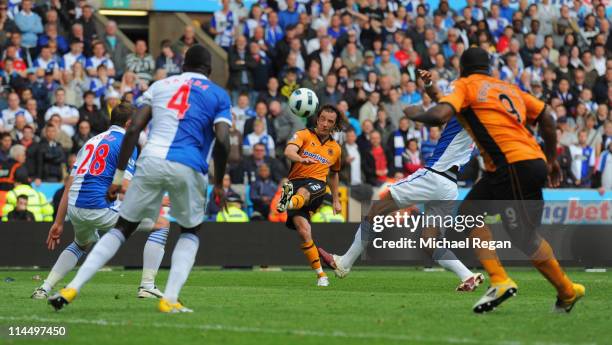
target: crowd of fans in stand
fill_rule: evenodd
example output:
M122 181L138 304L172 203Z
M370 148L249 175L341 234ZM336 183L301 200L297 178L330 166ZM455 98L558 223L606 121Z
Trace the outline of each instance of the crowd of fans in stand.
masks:
M492 74L546 100L558 120L559 158L564 174L564 187L590 187L612 189L612 103L612 38L610 34L610 8L595 0L588 6L578 0L562 7L543 0L536 4L520 0L518 8L511 7L508 0L495 1L483 7L483 0L468 0L465 8L455 12L445 0L433 9L424 0L370 0L326 1L312 0L258 1L248 9L239 1L221 0L221 7L202 28L213 36L218 45L228 52L229 73L228 88L232 96L234 121L228 184L249 184L252 205L269 205L289 167L282 155L285 144L295 131L309 125L288 111L286 101L293 90L304 86L316 91L321 104L334 104L349 116L351 127L336 138L343 146L342 182L350 187L378 186L416 171L430 157L443 129L424 127L405 118L405 113L427 109L433 105L416 74L418 69L430 70L437 87L447 93L458 76L459 55L470 45L479 45L492 53ZM197 42L194 26L187 26L178 41L163 40L158 57L150 55L146 41L138 40L132 53L118 36L117 24L111 21L99 28L93 20L95 10L86 0L0 0L0 111L0 189L9 190L17 173L33 182L63 180L75 160L76 154L89 138L107 129L112 108L122 101L135 103L152 82L179 72L185 50ZM461 185L468 185L478 178L482 163L477 152L463 171Z
M321 104L335 104L350 117L351 129L337 137L343 148L343 183L353 186L376 186L410 174L422 166L431 155L440 137L442 128L428 128L405 118L405 113L427 109L433 105L417 75L418 68L431 71L433 81L442 92L450 92L452 81L459 76L459 57L467 47L478 45L491 53L493 75L541 98L551 107L558 124L558 157L564 172L563 187L612 189L612 162L608 157L612 152L612 38L610 34L611 8L596 0L589 5L577 0L561 6L542 0L538 4L522 0L512 8L509 0L492 1L468 0L466 8L456 11L444 0L434 9L424 0L370 0L326 1L312 0L258 1L248 9L239 1L221 0L222 7L204 27L229 55L229 89L232 94L234 123L230 174L234 183L257 180L257 168L264 163L271 168L273 181L279 181L288 166L282 156L283 148L293 132L307 125L286 109L287 97L297 88L306 87L316 91ZM464 168L460 184L469 186L481 173L482 160L476 150L473 161Z

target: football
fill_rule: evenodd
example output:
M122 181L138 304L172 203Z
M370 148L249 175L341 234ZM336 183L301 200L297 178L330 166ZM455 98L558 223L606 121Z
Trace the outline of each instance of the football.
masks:
M290 95L289 102L289 106L292 112L297 116L306 118L316 113L319 103L318 98L314 92L310 89L306 88L301 88L296 90Z

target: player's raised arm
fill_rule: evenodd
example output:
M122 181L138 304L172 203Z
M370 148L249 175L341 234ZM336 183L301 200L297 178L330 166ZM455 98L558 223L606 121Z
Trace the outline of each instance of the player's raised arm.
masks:
M540 128L542 138L544 142L544 152L547 159L549 178L549 185L552 187L559 187L561 175L559 164L557 160L557 152L556 148L557 144L556 125L555 121L550 112L550 109L547 105L541 115L538 117L537 122Z
M285 148L284 153L285 157L294 163L312 164L318 162L312 158L306 157L301 157L299 153L300 147L302 145L303 141L299 133L295 133Z
M442 94L436 84L434 84L431 78L431 74L428 70L419 69L417 74L420 79L424 81L424 87L425 91L432 101L437 103L442 96Z
M444 124L449 121L455 112L453 108L448 104L446 103L441 103L424 112L413 114L405 111L405 115L409 118L415 121L421 122L427 125L434 126L439 126Z
M415 121L421 122L427 125L439 126L444 124L450 120L452 116L459 112L467 106L466 101L467 88L462 80L463 79L455 80L453 92L440 98L441 93L433 89L427 92L433 94L429 96L438 98L439 104L424 112L414 114L410 114L410 112L404 111L407 117Z
M152 111L151 106L145 104L142 108L138 109L132 117L131 122L127 129L124 137L122 143L118 159L117 166L111 186L109 188L107 196L110 200L115 200L122 185L124 176L129 160L133 153L141 131L145 128L150 121L152 116ZM121 104L118 106L122 106L125 104Z

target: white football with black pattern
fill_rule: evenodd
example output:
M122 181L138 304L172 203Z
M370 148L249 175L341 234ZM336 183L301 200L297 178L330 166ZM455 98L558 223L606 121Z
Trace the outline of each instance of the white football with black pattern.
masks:
M319 103L318 98L315 93L311 89L305 88L301 88L294 91L291 95L289 99L289 106L292 112L297 116L305 118L315 114L318 108Z

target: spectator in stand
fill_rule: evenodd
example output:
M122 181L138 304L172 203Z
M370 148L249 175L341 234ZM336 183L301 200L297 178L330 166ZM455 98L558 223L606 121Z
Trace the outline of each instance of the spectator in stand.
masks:
M3 110L2 109L0 123L2 129L7 132L10 132L13 128L17 117L24 117L27 124L32 124L34 120L31 114L26 110L20 107L20 99L18 94L14 92L10 92L8 96L8 108Z
M342 52L341 55L343 63L349 70L353 74L357 73L363 64L364 58L361 51L357 47L357 43L349 43Z
M239 94L245 92L251 92L253 85L252 71L255 67L256 63L252 56L247 50L247 39L243 36L239 36L236 40L235 46L230 51L228 57L228 63L230 67L230 72L228 84L229 89L231 90L232 100L235 103Z
M61 181L63 178L63 169L62 165L65 163L66 157L65 152L57 140L58 133L59 129L49 123L43 130L43 137L38 148L36 169L38 169L36 176L44 181L55 182Z
M575 185L579 187L591 187L591 179L595 163L595 150L587 144L587 131L584 129L578 132L578 144L570 146L570 150L572 157L572 172L575 177Z
M30 182L27 174L21 173L17 173L15 179L15 187L6 194L6 203L2 210L3 217L2 220L7 222L9 213L14 210L18 203L18 198L20 195L24 195L28 197L27 210L31 212L34 216L35 221L39 222L42 221L48 222L52 221L53 208L47 201L47 200L43 193L35 190L30 186Z
M287 8L284 10L278 13L279 20L279 24L282 29L286 29L288 26L295 25L299 22L299 15L297 5L295 0L287 0L286 2Z
M8 0L2 0L0 3L0 43L4 45L5 37L8 41L12 34L19 31L19 29L14 21L8 15Z
M43 32L42 20L39 15L32 11L33 5L32 0L22 0L21 5L22 10L15 15L15 22L22 34L22 41L23 47L30 49L35 48L37 44L37 35Z
M319 103L321 106L329 104L334 105L338 104L342 100L343 96L341 92L338 89L338 79L336 74L330 73L325 77L325 86L319 89L318 93Z
M346 130L346 140L342 146L341 165L341 169L340 178L343 183L349 186L354 186L361 185L363 181L361 166L361 157L357 143L357 136L354 129L351 127Z
M26 176L28 176L27 168L25 164L26 160L26 148L21 145L15 145L10 148L8 160L0 162L0 191L8 191L14 189L15 179L18 173Z
M269 113L273 123L274 127L273 137L275 141L277 149L283 150L291 136L296 132L304 128L304 122L299 118L291 113L287 106L283 110L281 103L277 101L271 101L269 107ZM283 152L278 152L277 156L282 156Z
M272 70L272 66L271 61L266 52L260 48L258 44L252 41L249 45L249 52L254 63L251 68L251 72L253 79L253 90L258 94L261 92L265 92L267 86L267 82L271 74Z
M91 130L93 134L98 134L107 130L110 124L110 118L103 115L100 110L95 103L95 94L91 91L87 91L84 95L84 102L83 106L79 110L79 122L86 121L91 124Z
M373 130L370 134L370 146L367 150L360 152L362 159L362 169L364 173L366 183L375 186L379 186L387 181L388 171L387 159L381 142L382 138L379 132Z
M2 163L6 162L10 159L10 155L9 152L12 145L12 139L9 133L7 132L2 132L0 135L0 163Z
M230 47L234 44L234 37L235 27L238 23L238 19L230 9L230 0L222 0L221 2L222 8L214 13L211 22L210 31L211 35L215 38L215 42L221 47L227 51L229 51Z
M79 152L81 148L85 145L86 142L94 136L91 130L91 126L89 122L85 120L79 122L78 129L77 133L73 136L72 140L73 144L71 152L75 154Z
M440 127L432 126L429 130L429 135L428 139L422 142L420 151L421 151L422 160L427 161L431 157L432 157L436 146L437 146L441 131Z
M183 56L184 52L193 45L198 44L198 42L195 37L195 28L190 25L185 27L183 34L172 46L173 51L179 56Z
M375 130L379 132L381 136L382 143L387 143L389 139L395 130L397 128L393 124L391 120L388 116L385 108L382 105L377 111L377 116L374 125Z
M266 156L275 157L275 146L274 139L270 135L266 133L265 129L265 125L263 121L259 118L254 120L253 128L253 132L245 135L243 143L243 155L251 155L255 144L263 144L266 149Z
M83 33L85 40L89 42L93 42L96 37L97 39L97 33L95 24L93 16L94 14L94 10L92 6L87 4L82 7L82 13L81 18L77 19L77 23L81 24L83 28Z
M110 121L112 111L115 107L121 103L121 95L115 90L111 88L106 91L105 96L105 101L101 108L104 119Z
M75 131L74 127L77 123L79 119L79 113L77 109L70 105L65 103L65 90L59 87L55 92L55 104L48 109L44 116L46 122L50 119L52 115L57 114L61 117L61 121L62 125L61 129L70 137L74 135Z
M601 129L599 142L600 144L600 152L604 152L609 145L612 141L612 119L610 120L606 120L603 125L599 128Z
M612 190L612 140L606 147L606 148L601 154L597 168L597 181L596 181L600 195L604 195L605 192Z
M165 70L168 76L177 75L181 73L181 67L183 62L181 55L175 53L171 46L170 40L163 40L161 43L161 52L156 61L155 66L157 70L161 68Z
M102 101L103 98L108 91L113 88L113 85L115 81L112 77L109 77L108 72L108 68L104 64L100 64L97 68L96 76L90 78L89 90L94 93L95 97L94 101L97 106L101 107Z
M241 93L238 97L237 104L231 108L232 117L237 129L242 133L245 133L245 124L248 119L256 116L255 111L250 107L249 102L249 97L248 93Z
M235 183L249 183L249 181L254 181L258 168L261 164L265 164L269 166L272 174L272 180L279 181L286 175L286 170L279 161L272 157L266 155L266 147L263 143L258 143L252 146L252 156L246 156L242 162L241 173L236 175L242 177Z
M71 137L62 130L62 121L61 117L57 114L53 114L49 119L48 123L59 129L57 135L56 140L62 147L67 155L71 151L73 143Z
M362 124L366 120L373 122L376 120L378 110L380 101L380 94L377 92L372 92L369 96L367 102L360 108L359 113L359 120Z
M117 34L117 26L116 22L111 20L105 24L105 30L104 34L101 39L105 49L113 63L116 70L116 74L119 76L123 74L126 69L126 57L130 52L126 45L122 41Z
M127 70L134 72L140 79L148 83L152 80L155 67L155 62L151 54L147 54L147 45L146 41L142 40L137 40L135 44L135 49L134 53L129 54L126 59Z
M24 116L17 116L15 120L15 123L13 129L9 132L13 141L15 142L19 142L23 137L23 130L27 124Z
M84 96L85 92L89 91L90 85L91 87L91 82L85 70L84 65L79 62L77 62L72 65L72 71L66 71L64 74L65 83L64 88L72 91L71 93L73 98L70 100L66 97L66 103L70 104L76 107L81 107L84 101Z
M34 222L35 218L33 213L27 210L28 202L28 196L23 194L22 194L17 197L17 203L14 209L6 215L7 221L21 221Z
M58 34L58 29L56 24L52 23L47 23L44 27L44 33L38 37L38 41L37 46L40 47L47 45L52 41L56 42L58 52L62 55L69 51L69 44L65 37Z
M90 76L95 77L97 76L98 67L103 64L106 68L109 76L114 77L116 73L114 62L107 56L104 43L100 41L96 41L98 42L93 43L93 56L88 58L85 66Z
M424 166L424 162L419 151L418 145L418 141L415 139L410 139L406 148L403 154L404 171L404 175L406 176L410 175L416 171Z
M377 64L377 68L382 75L386 75L391 77L392 85L396 86L400 84L401 76L399 69L397 65L390 61L391 57L390 53L387 49L383 49L381 56L381 61Z
M266 219L267 219L270 211L270 203L276 192L277 186L275 182L271 178L270 168L265 164L261 164L259 167L256 181L250 185L250 198L253 203L253 209Z
M575 187L575 178L572 171L572 156L569 147L565 145L560 141L563 136L563 129L558 126L557 131L557 160L561 169L560 187Z
M60 76L60 62L56 60L53 56L49 45L45 45L40 48L40 53L37 59L35 59L32 66L38 70L41 70L47 73L51 72L54 80L59 80Z
M218 197L211 193L208 199L207 208L205 213L211 218L214 219L219 212L221 208L221 201ZM238 196L238 194L232 189L230 175L226 174L223 179L222 185L224 193L224 196L226 199L231 196Z
M80 40L74 39L70 43L70 51L63 55L63 66L65 70L72 70L74 64L78 62L83 66L85 66L87 59L83 52L84 48L84 44Z
M264 125L264 132L269 135L273 138L275 138L275 130L273 120L269 115L268 107L266 103L262 101L257 101L255 108L255 115L248 118L245 123L243 133L245 137L250 134L254 131L254 127L255 121L260 120Z

